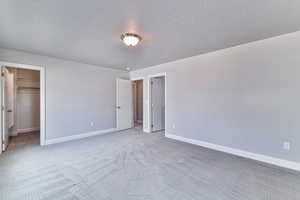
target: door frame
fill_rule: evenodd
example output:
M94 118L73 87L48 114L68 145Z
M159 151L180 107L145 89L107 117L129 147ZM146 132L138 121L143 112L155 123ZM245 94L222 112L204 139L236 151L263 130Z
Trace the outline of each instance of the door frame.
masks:
M18 63L14 63L2 61L0 61L0 66L2 71L2 67L6 67L4 66L22 69L36 70L40 72L40 145L43 146L45 145L46 135L46 113L45 92L45 68L41 66L24 64ZM0 154L2 151L2 143L3 129L2 114L0 115L1 127L1 134L0 141L1 149ZM0 102L2 106L3 93L1 91L1 95ZM1 83L1 90L3 89Z
M148 75L148 83L147 81L148 87L148 93L147 97L148 105L148 128L146 132L151 133L152 133L152 104L151 100L152 98L152 94L151 89L152 91L151 84L151 79L153 78L160 77L164 77L165 81L165 115L165 130L167 126L167 73L165 72L156 74L150 75Z
M146 128L145 119L145 77L139 77L135 78L132 78L130 79L132 83L135 81L142 80L143 82L143 128L144 132Z

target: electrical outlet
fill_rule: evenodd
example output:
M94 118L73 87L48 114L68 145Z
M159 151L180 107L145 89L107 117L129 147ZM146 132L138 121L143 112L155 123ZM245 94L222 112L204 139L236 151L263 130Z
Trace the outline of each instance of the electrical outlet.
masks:
M175 124L172 124L172 128L175 129L176 128Z
M288 150L289 152L290 148L290 142L285 141L283 144L283 149Z
M94 126L94 122L90 122L90 126L93 127Z

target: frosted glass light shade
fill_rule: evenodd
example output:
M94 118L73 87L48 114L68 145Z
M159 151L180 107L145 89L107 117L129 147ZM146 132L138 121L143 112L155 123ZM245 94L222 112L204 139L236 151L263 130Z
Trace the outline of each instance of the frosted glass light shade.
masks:
M135 46L141 41L141 37L139 35L132 33L125 33L121 35L121 40L128 46Z

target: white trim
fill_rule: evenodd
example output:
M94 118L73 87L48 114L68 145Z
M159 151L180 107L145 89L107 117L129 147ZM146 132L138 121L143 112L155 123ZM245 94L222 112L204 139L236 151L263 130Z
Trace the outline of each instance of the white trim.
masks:
M39 131L40 129L40 127L35 127L31 128L19 129L17 131L17 134L22 133L26 133L35 131Z
M41 67L40 74L40 110L40 145L45 145L46 135L46 79L45 68L43 67Z
M109 129L101 130L90 132L74 135L62 137L51 139L46 139L45 144L46 145L61 143L69 141L81 139L94 136L101 135L108 133L115 132L116 130L116 128L111 128Z
M17 63L13 63L4 61L0 61L0 66L10 66L10 67L26 69L36 70L40 71L40 144L41 146L45 145L46 131L46 116L45 112L46 107L45 96L46 92L45 83L46 76L45 78L45 68L41 66L32 65ZM1 149L2 147L2 135L0 141Z
M165 127L167 127L167 73L165 72L161 72L163 73L151 74L153 75L148 75L148 83L147 81L148 87L148 100L147 98L148 106L148 125L147 129L144 129L144 132L150 133L152 132L151 123L152 123L151 120L152 109L151 104L151 78L160 77L164 77L165 79Z
M135 77L137 78L133 78L129 79L132 81L143 80L146 78L144 77Z
M18 63L14 63L2 61L0 61L0 65L3 66L7 66L16 68L27 69L36 70L40 71L43 67L34 65L24 64Z
M148 78L161 77L166 76L166 72L161 72L163 73L151 74L153 75L148 75Z
M144 127L143 132L147 133L151 133L151 130L149 128L145 128Z
M17 130L14 130L14 132L13 130L9 136L17 136L18 134Z
M117 78L116 81L116 103L115 107L116 113L116 130L120 129L118 128L119 126L119 119L118 121L119 117L118 107L119 101L118 96L119 90L119 86L118 82L120 78Z
M176 140L196 145L215 150L231 154L250 159L270 164L289 169L300 171L300 163L298 162L290 161L273 157L254 153L237 149L224 146L206 142L198 140L186 138L184 137L166 133L165 137Z

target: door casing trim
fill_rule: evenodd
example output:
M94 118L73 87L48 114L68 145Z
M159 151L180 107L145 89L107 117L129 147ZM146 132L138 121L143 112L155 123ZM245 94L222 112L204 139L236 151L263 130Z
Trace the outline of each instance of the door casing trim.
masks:
M45 100L46 92L46 84L45 79L46 81L45 72L45 68L42 66L25 64L17 63L13 63L4 61L0 61L0 66L1 68L5 66L13 67L14 68L27 69L40 71L40 145L43 146L45 145L46 135L46 98ZM2 115L0 115L1 125L1 134L0 141L1 149L0 154L2 151L2 138L3 134L2 129L3 126L2 121ZM2 92L1 94L1 99L0 97L1 104L2 106ZM2 89L2 84L1 86L1 91Z

